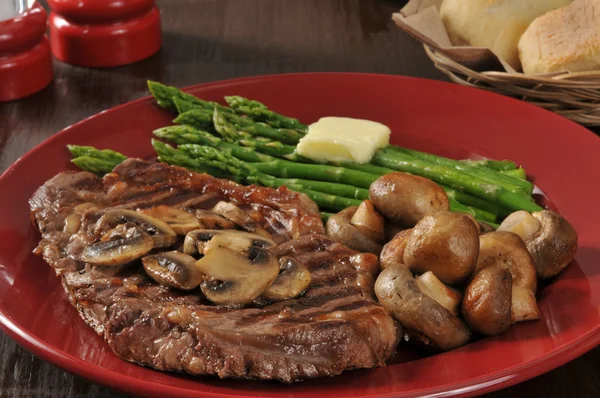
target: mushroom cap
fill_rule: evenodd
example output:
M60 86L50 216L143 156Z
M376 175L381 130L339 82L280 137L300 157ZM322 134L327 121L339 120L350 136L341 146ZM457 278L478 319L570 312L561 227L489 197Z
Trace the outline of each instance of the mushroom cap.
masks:
M263 292L262 296L268 300L281 301L297 297L305 291L310 284L312 278L310 273L306 266L294 258L284 256L279 259L280 269L280 273L272 284Z
M449 350L467 344L472 334L463 321L433 299L421 292L412 274L406 265L394 264L382 271L375 284L375 293L383 307L391 313L395 319L401 323L405 328L427 338L434 347L443 350Z
M464 214L444 211L428 215L419 221L410 234L404 253L403 261L413 273L419 274L431 271L444 283L451 285L457 284L469 278L473 273L479 252L479 231L470 218Z
M425 216L437 211L449 211L449 200L444 190L434 182L426 178L399 172L394 172L382 176L372 183L370 187L370 199L381 213L392 222L407 226L413 226Z
M192 256L176 251L164 252L148 256L142 258L142 263L147 274L154 280L161 285L182 290L188 291L198 287L203 280L203 275L195 265L196 261Z
M279 263L276 257L268 250L259 247L251 246L246 253L241 253L226 247L216 247L206 251L204 257L196 262L196 265L201 272L211 278L201 284L201 290L209 300L218 305L237 306L248 304L261 295L275 280L279 273Z
M82 261L95 265L110 266L119 266L133 261L143 256L152 250L154 246L153 239L143 230L138 226L131 223L126 225L120 225L104 235L101 241L85 247L80 257Z
M327 235L336 241L352 249L362 252L370 252L378 255L382 249L382 245L376 242L372 239L361 232L358 228L351 224L352 217L356 212L359 207L353 206L355 207L349 207L330 217L326 224L326 229Z
M132 223L141 227L153 239L155 248L161 248L168 247L175 243L177 236L175 232L165 222L158 219L133 210L117 208L109 210L98 220L95 231L96 235L103 235L105 232L114 228L119 224Z
M577 233L567 220L562 217L559 213L548 210L532 213L532 215L541 222L541 229L534 239L525 243L533 259L536 269L539 278L549 278L554 276L561 272L574 258L577 250L578 242L578 238Z
M511 273L513 284L536 291L537 285L536 269L532 258L525 244L519 236L511 232L501 231L496 231L480 235L480 247L478 259L475 273L487 267L496 266L507 269Z
M412 232L412 229L406 229L397 233L389 242L384 245L380 255L380 265L382 270L394 264L404 264L404 254L409 237Z
M486 335L491 336L497 335L510 328L512 317L511 309L512 297L512 277L510 273L507 269L493 266L485 268L478 272L470 282L465 291L462 306L462 313L465 320L471 329Z

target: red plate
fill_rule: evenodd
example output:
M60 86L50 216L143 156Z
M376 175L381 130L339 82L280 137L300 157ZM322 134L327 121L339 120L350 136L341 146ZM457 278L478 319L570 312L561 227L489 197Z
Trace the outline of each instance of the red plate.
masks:
M341 376L291 385L253 381L224 381L211 377L189 377L159 372L120 360L82 320L67 301L57 278L42 260L31 253L40 237L30 223L27 202L36 188L58 172L71 168L65 144L86 144L118 150L130 156L148 157L153 154L149 142L151 130L168 124L174 115L158 108L149 97L102 113L66 129L40 145L14 164L0 179L0 324L9 335L35 354L75 374L116 389L139 395L198 397L234 396L305 397L322 396L337 397L451 395L469 395L490 391L526 380L561 365L598 345L600 341L600 246L597 230L600 220L597 200L600 196L600 140L586 129L544 110L507 98L450 84L411 78L360 74L296 74L242 79L191 87L189 92L211 100L221 100L224 95L238 94L263 101L277 111L311 122L322 116L335 115L375 120L391 126L394 143L457 158L479 155L500 159L512 159L522 164L553 202L556 207L578 230L580 247L575 261L554 281L538 293L542 320L515 325L501 337L485 339L448 353L420 358L403 345L392 365L379 369L348 372Z

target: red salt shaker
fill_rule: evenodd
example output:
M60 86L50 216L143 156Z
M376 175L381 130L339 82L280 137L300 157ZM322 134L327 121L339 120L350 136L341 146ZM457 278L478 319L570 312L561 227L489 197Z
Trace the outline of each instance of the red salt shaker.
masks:
M14 17L0 21L0 101L9 101L28 96L46 87L53 80L52 60L48 41L45 36L46 24L46 12L39 4L35 3L29 9L23 10L15 9L10 11ZM3 7L4 12L8 11Z
M87 67L111 67L133 63L151 56L161 48L160 13L153 0L47 0L48 4L52 11L49 18L50 39L52 51L56 58L67 63Z

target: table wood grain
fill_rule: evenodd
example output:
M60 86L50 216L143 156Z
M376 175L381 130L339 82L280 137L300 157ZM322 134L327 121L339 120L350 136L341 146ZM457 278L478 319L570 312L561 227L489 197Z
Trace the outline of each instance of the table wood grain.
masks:
M22 100L0 105L0 172L34 146L67 126L111 107L147 95L145 81L151 79L179 86L245 76L280 73L318 71L349 71L397 74L445 80L444 76L434 68L420 46L396 29L390 19L391 13L401 8L406 1L359 0L158 0L162 15L164 45L159 53L148 59L129 66L107 69L88 69L69 66L55 61L55 78L53 84L38 94ZM30 354L0 332L0 397L118 397L122 395L71 375ZM489 395L494 398L515 397L600 397L600 349L596 349L558 369L529 381Z

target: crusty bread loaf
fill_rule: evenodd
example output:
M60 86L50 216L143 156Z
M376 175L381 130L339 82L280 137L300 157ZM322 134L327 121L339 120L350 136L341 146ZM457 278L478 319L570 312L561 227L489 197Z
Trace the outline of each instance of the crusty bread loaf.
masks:
M533 20L549 11L569 4L573 0L443 0L440 10L440 14L452 41L456 46L467 43L473 46L488 48L500 58L507 62L515 69L520 70L520 65L518 53L518 43L521 36Z
M518 47L524 73L535 74L565 71L574 72L600 69L600 0L576 0L568 6L548 13L534 21L520 39Z

